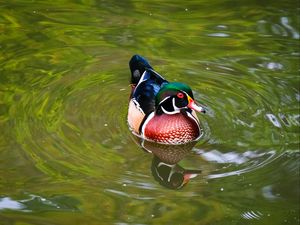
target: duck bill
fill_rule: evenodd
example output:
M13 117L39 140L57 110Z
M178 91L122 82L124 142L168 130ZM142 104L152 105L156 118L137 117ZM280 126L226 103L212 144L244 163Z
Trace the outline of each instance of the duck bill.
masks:
M190 97L188 95L188 105L187 107L198 112L206 113L204 112L206 112L204 108L204 107L197 105L194 100Z

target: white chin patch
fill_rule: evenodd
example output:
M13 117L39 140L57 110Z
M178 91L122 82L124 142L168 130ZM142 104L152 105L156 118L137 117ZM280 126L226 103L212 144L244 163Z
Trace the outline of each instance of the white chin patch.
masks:
M173 114L180 113L180 108L178 108L175 104L175 98L173 98L172 101L172 105L174 110L172 111L167 111L162 105L161 107L163 112L166 114L172 115ZM171 97L166 97L163 101L159 102L161 103L170 98Z
M162 111L166 114L172 115L173 114L179 113L181 111L177 110L179 111L171 111L171 112L164 109L162 105L161 107Z

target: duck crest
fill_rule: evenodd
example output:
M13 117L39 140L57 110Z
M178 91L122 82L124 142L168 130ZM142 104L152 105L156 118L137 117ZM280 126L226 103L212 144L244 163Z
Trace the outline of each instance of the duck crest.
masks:
M192 91L188 85L176 82L169 82L166 80L152 68L146 59L138 55L134 55L129 62L131 73L131 79L132 91L130 97L128 112L128 123L129 127L135 135L139 136L147 140L164 144L182 144L197 140L201 135L200 123L196 115L195 110L198 111L205 112L203 107L197 105L194 101Z

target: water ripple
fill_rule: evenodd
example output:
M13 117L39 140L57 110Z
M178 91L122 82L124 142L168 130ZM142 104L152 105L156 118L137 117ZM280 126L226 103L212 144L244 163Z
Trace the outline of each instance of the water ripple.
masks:
M77 173L88 174L94 173L94 176L101 176L100 173L95 173L89 168L85 166L87 161L94 161L94 167L102 167L103 163L97 163L100 159L99 150L102 151L101 158L111 158L114 153L105 149L113 149L117 150L121 148L120 143L126 143L129 138L125 135L127 131L126 123L124 123L126 104L120 103L125 106L117 112L110 106L124 100L117 95L110 95L110 91L122 93L125 87L120 85L109 78L108 74L100 75L96 73L92 73L88 74L84 73L81 74L74 72L64 72L63 76L56 75L54 80L49 83L49 77L41 78L38 82L39 87L35 87L32 91L21 91L18 95L18 100L17 104L13 105L10 111L12 118L16 118L14 121L17 140L38 168L49 175L56 176L71 174L76 171ZM123 159L116 155L112 160L119 161ZM118 143L116 140L123 140ZM42 86L47 83L48 79L48 85ZM57 170L60 166L61 170Z
M263 215L261 212L257 211L247 211L249 212L245 212L241 215L244 219L251 220L256 219L254 220L259 220Z

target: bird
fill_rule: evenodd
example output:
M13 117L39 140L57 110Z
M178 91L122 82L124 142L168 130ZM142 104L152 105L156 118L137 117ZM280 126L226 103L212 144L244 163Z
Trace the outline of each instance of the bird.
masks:
M204 131L201 129L200 122L195 112L206 113L205 107L195 102L191 88L186 84L179 82L170 82L157 72L153 68L145 58L139 55L133 55L129 62L129 66L131 73L131 79L130 84L132 88L130 93L127 120L128 126L132 133L142 139L162 144L173 145L179 145L188 143L193 141L197 141L201 136Z

